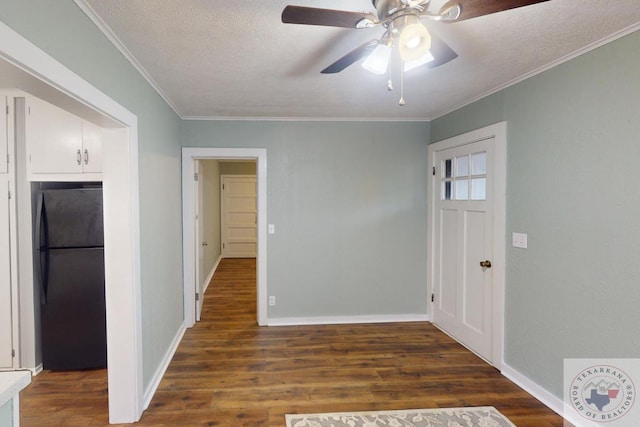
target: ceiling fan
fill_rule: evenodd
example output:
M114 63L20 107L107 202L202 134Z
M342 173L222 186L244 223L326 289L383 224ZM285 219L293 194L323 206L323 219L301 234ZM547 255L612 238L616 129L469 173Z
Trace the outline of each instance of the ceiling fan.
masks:
M388 90L393 90L390 63L400 63L399 71L401 82L401 95L399 104L404 106L403 89L403 73L424 65L431 68L445 64L458 56L447 44L436 36L431 34L420 20L425 19L451 23L543 2L550 0L450 0L443 4L437 12L429 11L431 0L371 0L377 13L365 12L356 12L288 5L282 12L282 23L327 26L359 29L383 26L385 31L381 38L370 40L345 55L321 71L324 74L338 73L363 58L362 67L376 74L389 73Z

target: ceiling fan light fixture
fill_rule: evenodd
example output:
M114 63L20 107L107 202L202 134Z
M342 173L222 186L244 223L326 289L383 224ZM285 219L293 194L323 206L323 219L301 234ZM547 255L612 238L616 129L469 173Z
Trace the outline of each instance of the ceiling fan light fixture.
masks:
M418 67L428 63L434 60L435 59L429 50L423 57L413 61L404 62L404 69L403 67L404 72L407 72L412 70Z
M380 75L385 74L387 70L391 54L391 47L385 43L379 43L375 48L362 63L361 66L368 71Z
M403 61L410 62L418 60L424 57L428 53L431 46L431 37L426 27L419 22L416 22L405 25L401 30L398 41L400 55Z

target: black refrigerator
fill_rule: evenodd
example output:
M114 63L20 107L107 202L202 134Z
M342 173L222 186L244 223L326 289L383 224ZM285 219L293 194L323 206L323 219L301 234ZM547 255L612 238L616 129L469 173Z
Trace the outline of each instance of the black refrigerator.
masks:
M102 188L74 188L70 189L46 189L36 191L37 205L35 219L35 272L40 285L41 313L41 345L44 370L74 370L100 368L106 367L106 315L104 266Z

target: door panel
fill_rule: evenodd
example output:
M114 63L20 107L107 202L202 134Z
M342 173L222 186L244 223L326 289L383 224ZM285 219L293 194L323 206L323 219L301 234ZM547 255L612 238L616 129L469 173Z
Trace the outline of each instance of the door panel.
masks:
M457 279L457 262L458 258L457 247L457 211L447 210L441 210L442 226L440 235L442 244L440 258L442 261L439 266L440 268L439 292L440 297L437 301L440 311L449 319L441 318L441 322L449 322L454 321L456 317L457 297L457 288L454 286L443 286L443 284L456 283Z
M485 286L477 286L484 283L484 275L489 273L479 268L479 260L482 260L485 253L485 220L486 214L483 212L466 212L465 229L465 246L464 269L462 301L462 320L464 325L469 328L480 334L486 334L488 325L483 315L488 313L484 292Z
M256 230L257 211L256 204L256 177L244 175L223 175L221 196L222 224L221 230L222 240L222 257L256 257Z
M106 367L106 315L104 265L104 252L102 248L89 249L59 249L50 251L47 271L46 300L41 307L43 368L48 369L85 369Z
M434 199L437 214L434 226L435 234L434 266L435 270L434 297L434 323L487 360L492 361L492 269L480 267L480 262L492 259L493 237L492 196L492 165L493 147L491 139L436 152L436 181Z

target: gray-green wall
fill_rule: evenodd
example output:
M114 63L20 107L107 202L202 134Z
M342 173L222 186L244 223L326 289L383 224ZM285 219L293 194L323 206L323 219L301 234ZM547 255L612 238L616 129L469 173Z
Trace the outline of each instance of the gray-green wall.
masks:
M133 113L138 116L139 146L139 162L142 304L142 315L144 386L147 387L182 323L183 316L181 224L180 143L180 119L72 0L1 0L0 5L0 20Z
M404 123L298 122L184 121L182 125L182 142L184 146L203 147L240 147L267 148L267 222L275 225L276 234L268 236L268 293L277 297L277 306L269 307L268 318L426 314L426 196L428 123Z
M508 125L507 236L516 231L528 233L528 250L507 247L506 316L505 362L557 396L562 396L562 358L589 358L638 357L640 351L640 193L640 31L625 37L436 120L432 122L431 142L505 120Z

